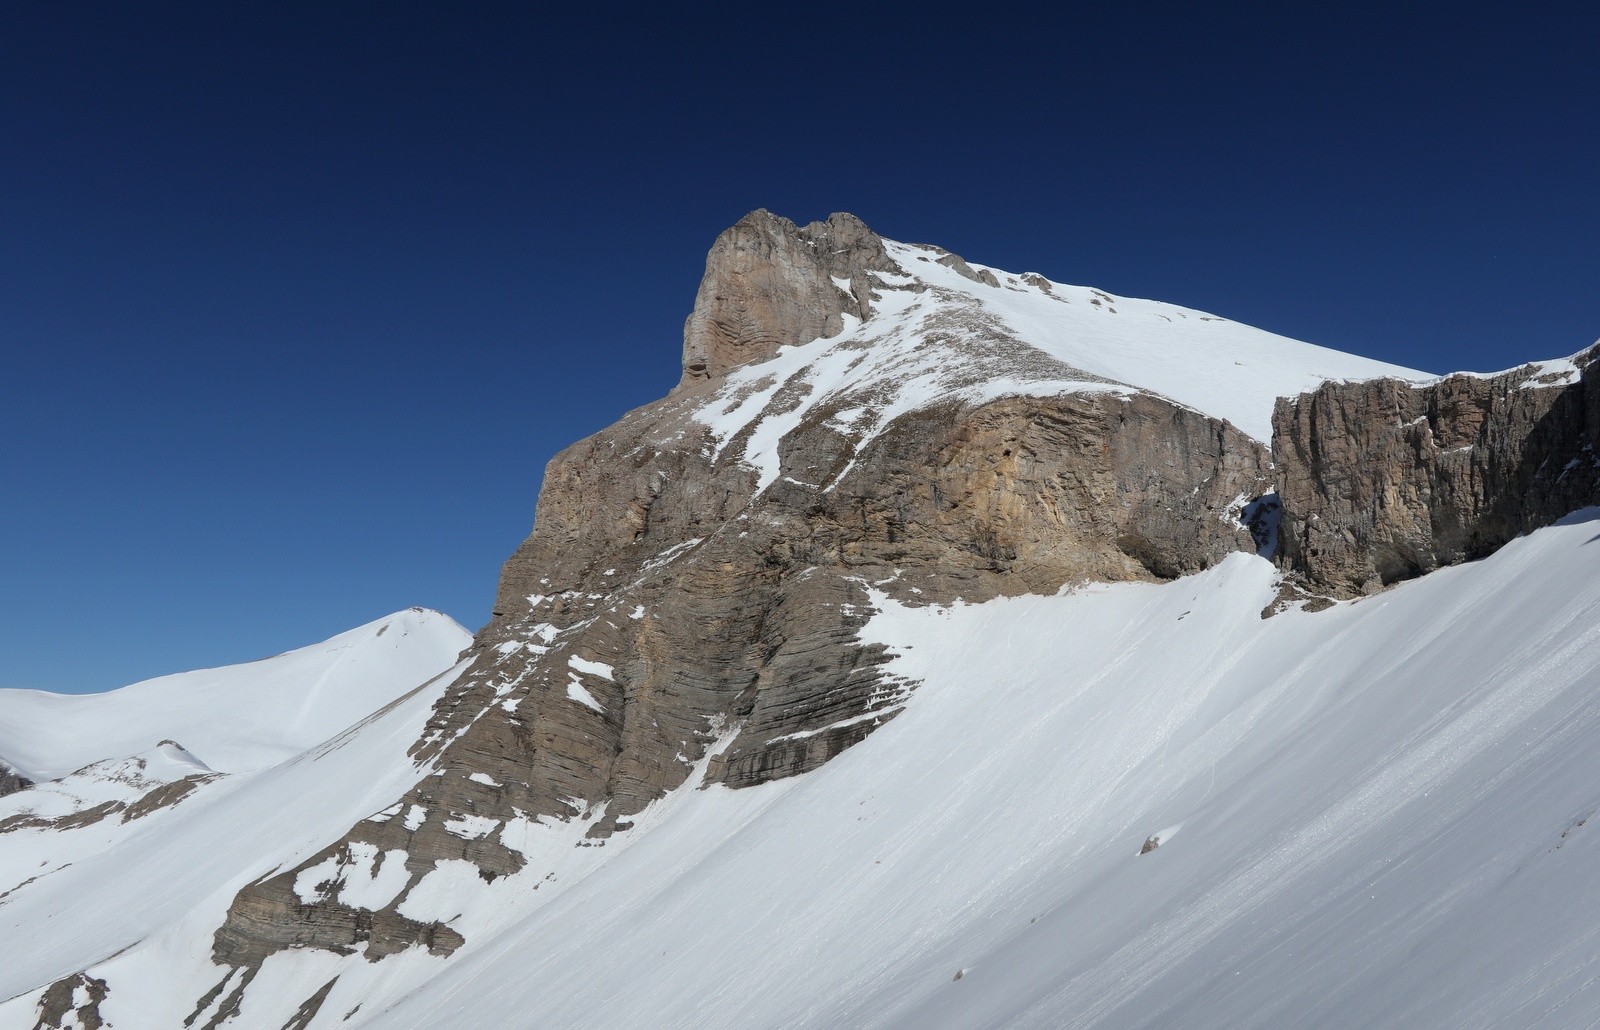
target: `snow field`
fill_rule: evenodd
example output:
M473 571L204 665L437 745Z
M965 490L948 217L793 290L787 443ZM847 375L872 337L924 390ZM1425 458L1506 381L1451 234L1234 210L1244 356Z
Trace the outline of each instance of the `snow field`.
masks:
M807 777L735 792L716 787L675 797L670 815L621 835L622 849L581 849L594 868L562 894L469 946L372 1026L661 1026L1352 1026L1572 1023L1600 1016L1592 975L1597 844L1587 819L1600 805L1599 713L1590 699L1600 673L1600 527L1595 512L1514 542L1496 556L1320 613L1258 617L1274 593L1274 569L1262 559L1238 554L1210 572L1166 585L1116 585L946 609L885 607L867 635L896 649L894 672L925 681L899 719ZM1152 833L1163 846L1137 854Z
M114 751L138 735L188 733L229 758L267 753L216 745L251 736L249 721L291 709L302 713L292 727L303 734L324 733L285 760L264 769L237 771L205 783L179 805L124 824L114 817L74 830L24 830L0 835L0 938L30 941L0 964L0 1003L0 1026L33 1026L32 992L45 983L116 956L109 968L133 967L120 998L106 1004L115 1026L179 1026L186 1011L168 1024L151 998L172 1000L218 970L209 969L210 937L240 886L313 853L361 818L388 805L423 774L405 758L435 702L461 667L450 664L469 638L457 624L436 613L407 612L265 662L155 680L106 695L62 698L71 706L41 705L28 714L71 712L79 736L71 744L85 753ZM195 770L169 746L158 748L182 775ZM328 725L352 706L364 709L356 726ZM0 804L26 804L36 788L0 800ZM153 701L147 711L126 699L129 691ZM44 741L61 728L48 726L36 735Z
M30 690L0 689L0 758L38 783L63 776L93 762L141 754L165 739L175 741L212 770L229 773L258 770L288 759L370 714L375 708L448 666L471 641L470 635L446 615L422 609L409 609L335 636L326 641L252 663L161 677L100 694L66 695Z

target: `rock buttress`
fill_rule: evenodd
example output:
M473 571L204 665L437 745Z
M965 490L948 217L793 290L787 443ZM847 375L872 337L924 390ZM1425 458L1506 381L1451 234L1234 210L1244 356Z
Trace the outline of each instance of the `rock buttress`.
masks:
M1282 562L1314 589L1339 597L1359 596L1446 565L1486 556L1519 534L1547 525L1579 508L1600 503L1600 460L1595 450L1600 421L1600 365L1595 348L1578 358L1582 373L1574 382L1558 375L1541 378L1535 365L1491 377L1458 375L1421 387L1393 380L1325 384L1313 392L1279 400L1274 411L1274 455L1280 474Z

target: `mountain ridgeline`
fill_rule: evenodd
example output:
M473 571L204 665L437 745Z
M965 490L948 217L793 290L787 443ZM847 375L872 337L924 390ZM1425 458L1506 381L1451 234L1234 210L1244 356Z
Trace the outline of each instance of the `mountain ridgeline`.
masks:
M274 953L308 948L375 961L414 948L449 956L465 939L417 900L445 870L470 869L486 886L529 865L528 829L560 823L581 827L580 846L605 847L651 804L689 783L748 787L813 771L899 715L919 684L887 673L888 653L860 632L881 604L940 605L1076 589L1087 583L1168 580L1205 570L1267 539L1243 523L1251 503L1277 492L1283 510L1275 558L1306 595L1347 599L1493 550L1513 537L1600 499L1600 377L1586 356L1491 377L1385 378L1391 367L1298 344L1291 375L1255 356L1278 354L1279 340L1193 312L974 266L940 248L888 242L848 213L803 226L757 210L717 237L684 334L682 379L668 395L559 453L547 466L531 534L504 565L493 616L463 656L471 662L440 700L410 757L428 775L317 854L241 889L212 941L219 980L194 1006L194 1026L220 1026L240 1011L251 981ZM354 898L342 871L379 856L404 868L382 905ZM1075 321L1071 346L1046 347L1030 336L1035 311ZM1100 359L1113 351L1152 371L1148 380ZM1192 394L1160 384L1168 354ZM1231 350L1212 342L1227 331L1256 349Z

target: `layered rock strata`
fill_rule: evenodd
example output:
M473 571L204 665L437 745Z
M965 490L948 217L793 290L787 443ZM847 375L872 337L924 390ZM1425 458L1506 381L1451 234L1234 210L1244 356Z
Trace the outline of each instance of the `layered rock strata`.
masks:
M493 618L473 643L470 667L438 705L412 757L430 772L405 796L302 865L244 888L214 940L215 961L247 976L277 950L308 946L376 959L412 946L447 954L462 937L407 899L444 863L467 862L486 883L521 870L528 858L518 845L537 824L574 823L592 846L627 828L647 805L695 776L741 788L813 770L897 715L912 685L883 674L884 652L858 638L880 595L915 604L1057 590L1073 582L1164 579L1200 570L1253 543L1247 530L1220 513L1267 488L1267 451L1228 424L1147 393L1106 389L970 401L956 391L893 418L870 438L847 431L877 387L804 410L805 381L731 383L728 372L870 311L892 289L922 291L859 221L843 214L803 228L758 211L718 239L684 337L685 379L672 394L560 453L547 467L532 534L504 566ZM976 377L997 368L1045 381L1086 378L1003 335L975 312L954 311L926 323L927 347L958 347ZM762 419L719 434L705 412L734 408L766 389L768 417L793 417L770 470L740 458ZM403 863L404 885L380 907L350 902L351 882L372 883L384 862Z
M1278 401L1274 414L1273 450L1280 477L1282 562L1314 590L1338 597L1360 596L1449 564L1486 556L1516 536L1550 524L1577 509L1600 503L1600 367L1600 346L1554 367L1530 365L1495 376L1455 375L1421 387L1386 379L1350 383L1330 382L1313 392Z
M842 329L845 317L870 318L870 281L863 273L895 269L881 239L855 216L842 212L802 227L764 210L756 210L722 233L713 246L692 312L685 323L682 385L718 378L736 367L772 357L780 347L834 335Z

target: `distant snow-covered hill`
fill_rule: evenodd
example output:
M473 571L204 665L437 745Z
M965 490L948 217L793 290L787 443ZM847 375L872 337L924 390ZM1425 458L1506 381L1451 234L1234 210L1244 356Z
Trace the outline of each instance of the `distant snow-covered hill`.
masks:
M137 944L189 913L209 894L290 857L364 813L370 796L404 788L414 773L404 754L471 635L437 612L412 608L304 648L249 664L164 677L98 695L63 696L34 691L0 690L0 754L37 784L0 797L0 938L29 945L11 950L0 967L0 997L9 998L81 968L85 954L110 954ZM159 1026L161 1021L135 1013L124 1026ZM160 977L147 986L160 994Z
M335 636L324 642L247 664L164 676L100 694L66 695L30 690L0 689L0 759L36 782L60 777L93 762L125 757L150 749L163 739L176 740L214 771L229 773L254 771L296 755L364 717L417 682L449 666L472 638L448 616L424 609L409 609Z

